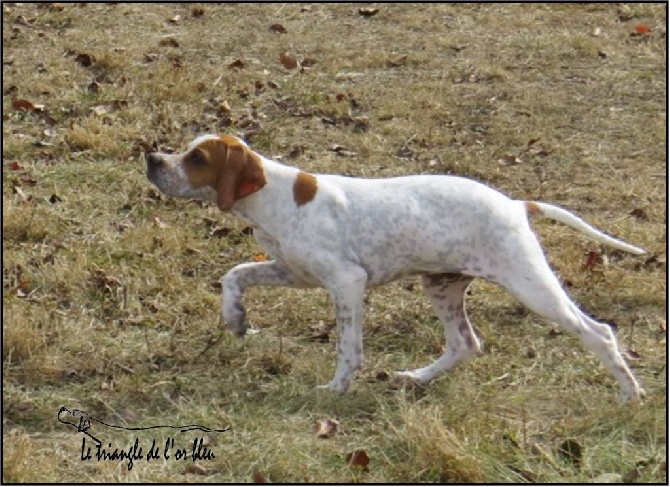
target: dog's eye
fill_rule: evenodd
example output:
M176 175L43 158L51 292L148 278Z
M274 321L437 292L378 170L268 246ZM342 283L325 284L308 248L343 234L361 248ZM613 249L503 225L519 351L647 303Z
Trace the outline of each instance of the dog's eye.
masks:
M193 165L202 165L206 163L206 161L203 153L199 151L195 151L190 155L190 160Z

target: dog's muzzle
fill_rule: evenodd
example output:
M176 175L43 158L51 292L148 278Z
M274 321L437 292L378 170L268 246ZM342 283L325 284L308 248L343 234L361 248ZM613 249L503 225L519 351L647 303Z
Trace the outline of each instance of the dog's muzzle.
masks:
M155 153L149 153L145 155L147 166L147 175L150 180L155 184L156 184L158 172L160 171L163 165L163 159Z

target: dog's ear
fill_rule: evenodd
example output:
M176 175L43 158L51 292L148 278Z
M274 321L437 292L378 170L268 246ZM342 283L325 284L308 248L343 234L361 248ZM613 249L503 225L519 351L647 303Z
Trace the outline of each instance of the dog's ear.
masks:
M237 143L233 144L224 142L226 149L225 160L220 168L216 186L218 207L223 211L229 211L236 201L249 195L261 189L267 183L260 158L260 157L244 145Z

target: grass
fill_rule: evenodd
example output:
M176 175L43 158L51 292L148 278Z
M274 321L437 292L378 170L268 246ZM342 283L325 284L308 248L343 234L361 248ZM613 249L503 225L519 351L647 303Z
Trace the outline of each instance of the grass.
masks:
M377 14L364 18L352 4L88 4L3 4L3 481L8 482L465 482L667 482L666 227L666 8L659 4L442 4L379 4ZM484 343L484 353L422 390L393 389L386 378L396 370L424 365L442 352L442 330L415 280L405 280L368 292L365 330L366 360L350 393L342 397L314 387L329 380L335 365L334 343L312 340L313 327L333 325L334 314L325 291L255 288L247 293L248 318L262 333L240 340L228 335L218 321L219 279L227 269L263 251L239 221L208 204L164 198L146 180L141 143L178 151L198 133L222 131L244 136L257 151L312 171L378 177L422 173L449 173L476 178L520 199L540 199L566 206L610 233L649 250L650 259L603 249L564 226L538 221L535 225L552 265L576 301L594 316L617 324L619 341L649 397L642 405L619 406L615 382L592 355L583 353L576 340L535 317L497 287L476 281L468 300L469 313ZM107 423L128 426L201 424L212 428L231 427L227 433L125 432L93 425L91 433L124 449L137 437L146 449L171 437L180 448L202 436L216 458L197 462L171 460L141 461L81 461L81 434L55 420L60 406L80 409ZM314 424L325 417L339 420L339 431L329 438L316 438ZM316 62L302 71L282 68L278 54L284 53ZM362 449L371 458L367 468L347 465L347 454ZM564 455L559 447L569 439L581 446L581 455ZM31 111L12 108L15 98L45 107ZM585 266L589 250L605 255L591 268ZM641 23L652 29L650 34L631 35ZM287 33L271 32L271 24L281 24Z

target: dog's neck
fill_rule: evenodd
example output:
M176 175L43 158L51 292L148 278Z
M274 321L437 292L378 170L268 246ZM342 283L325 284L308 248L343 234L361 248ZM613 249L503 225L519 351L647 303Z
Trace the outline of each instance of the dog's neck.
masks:
M235 215L249 222L252 226L260 228L271 235L276 234L290 220L297 214L297 206L287 203L293 201L293 185L299 172L297 168L288 166L259 155L261 158L266 179L266 184L259 190L252 194L237 201L230 211ZM277 201L286 201L287 205L278 205ZM292 207L296 211L291 211Z

